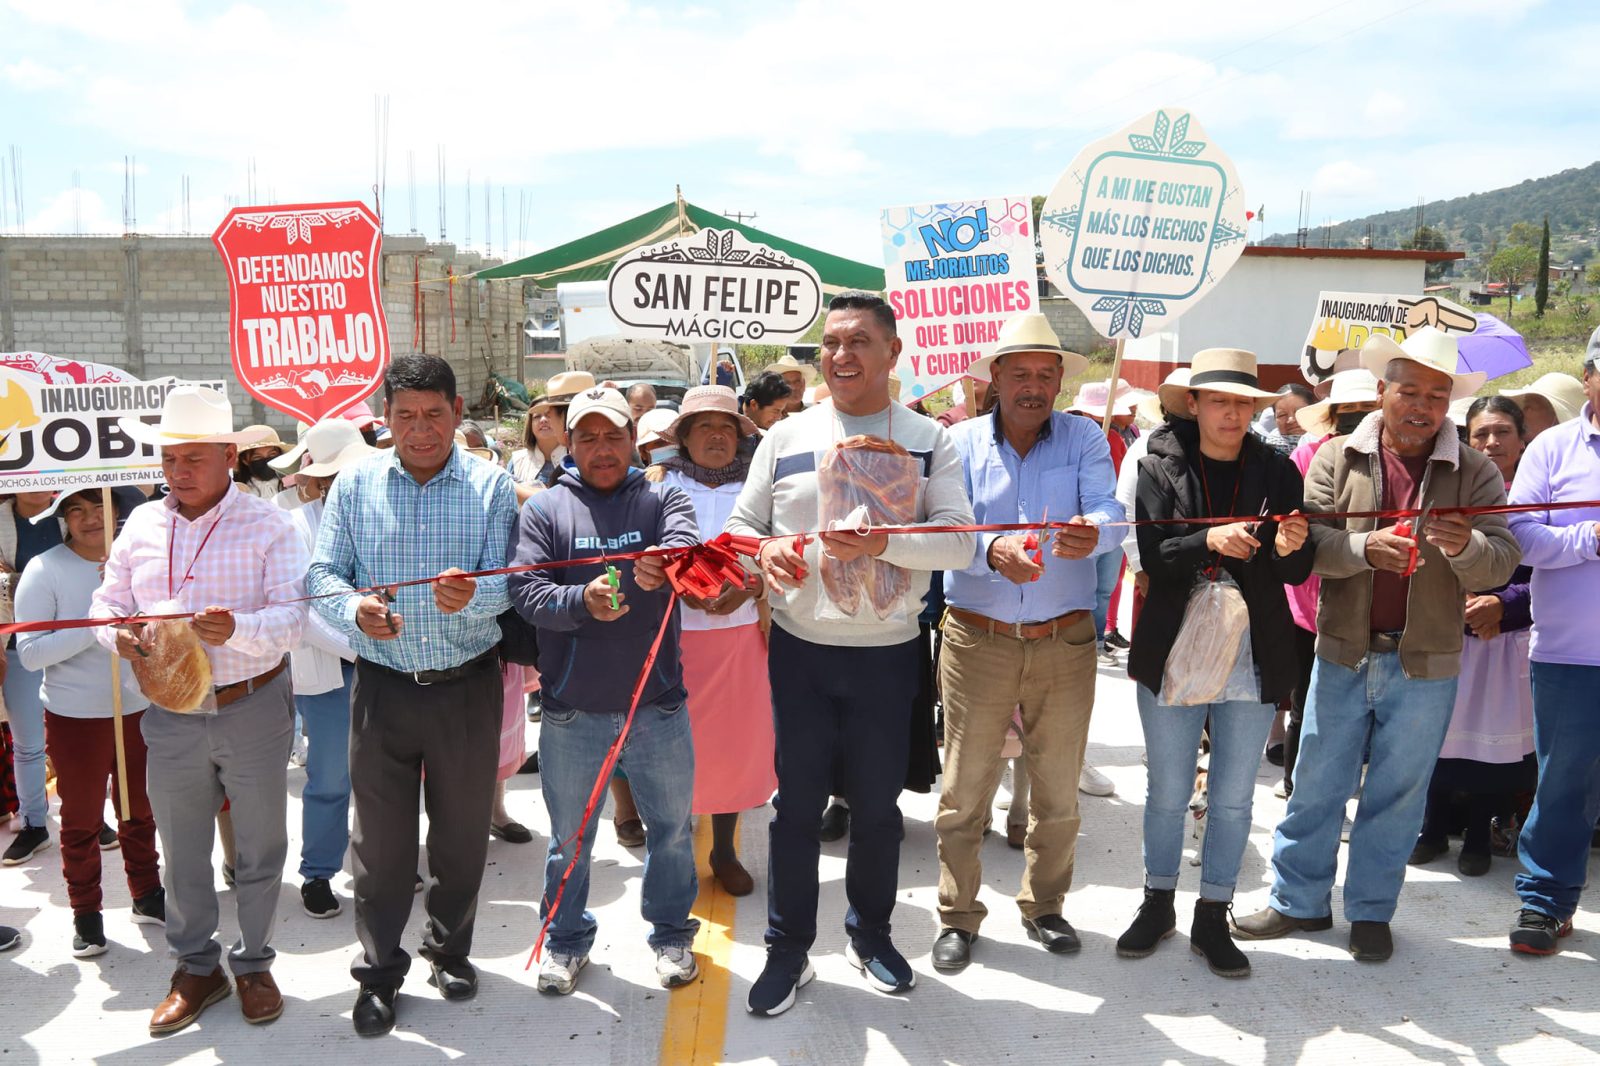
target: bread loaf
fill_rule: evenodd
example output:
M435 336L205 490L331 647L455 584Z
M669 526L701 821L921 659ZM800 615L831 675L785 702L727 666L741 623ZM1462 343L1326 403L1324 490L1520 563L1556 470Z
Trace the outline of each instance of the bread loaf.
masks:
M170 619L148 623L144 631L147 656L134 659L131 666L141 691L155 704L172 712L191 713L202 709L211 694L212 674L208 657L188 619Z

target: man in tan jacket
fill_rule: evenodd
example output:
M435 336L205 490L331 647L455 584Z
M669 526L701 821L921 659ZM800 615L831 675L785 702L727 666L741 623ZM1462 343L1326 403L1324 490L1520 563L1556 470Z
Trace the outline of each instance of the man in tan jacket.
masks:
M1312 522L1316 573L1322 577L1316 655L1289 812L1275 833L1273 886L1268 907L1235 923L1237 938L1264 939L1332 927L1331 896L1346 800L1360 788L1343 892L1352 955L1363 961L1385 961L1394 950L1389 926L1424 812L1427 786L1452 715L1464 628L1464 595L1508 581L1522 554L1502 515L1429 514L1421 531L1385 518ZM1363 363L1380 380L1380 408L1353 433L1320 449L1306 476L1307 511L1335 513L1481 507L1504 504L1504 481L1488 458L1462 446L1446 415L1450 401L1471 395L1484 383L1482 373L1458 374L1455 338L1427 326L1398 344L1377 334L1363 348Z

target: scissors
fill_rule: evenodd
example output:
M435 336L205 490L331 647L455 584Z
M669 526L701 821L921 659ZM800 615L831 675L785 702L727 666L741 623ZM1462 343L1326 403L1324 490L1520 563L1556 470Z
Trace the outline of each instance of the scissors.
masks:
M385 588L381 593L385 603L385 622L392 633L398 633L397 629L394 623L391 606L396 600L393 590Z
M1044 567L1042 539L1048 535L1048 507L1044 512L1040 529L1037 533L1032 531L1025 537L1024 548L1030 555L1031 559L1035 566ZM1029 581L1039 581L1040 574L1034 574Z

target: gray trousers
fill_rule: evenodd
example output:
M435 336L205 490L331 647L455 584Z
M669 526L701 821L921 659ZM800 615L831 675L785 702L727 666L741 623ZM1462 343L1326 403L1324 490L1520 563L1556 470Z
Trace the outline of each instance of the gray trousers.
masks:
M427 840L429 878L423 899L428 920L421 951L425 957L448 961L466 958L470 952L479 891L485 866L497 775L503 693L500 669L493 659L458 680L424 686L358 658L352 695L350 769L354 815L350 852L354 884L355 929L361 948L350 969L358 983L399 985L410 966L410 956L400 945L410 915L417 866L419 789L429 821Z
M215 938L219 925L219 908L212 855L216 815L225 799L230 800L237 850L235 885L239 936L229 951L229 966L234 975L269 971L275 953L270 945L287 853L287 762L292 743L294 711L290 674L286 670L260 690L221 709L215 716L174 713L154 705L143 715L142 732L148 751L147 789L165 860L166 934L170 953L188 973L206 975L217 969L222 948Z

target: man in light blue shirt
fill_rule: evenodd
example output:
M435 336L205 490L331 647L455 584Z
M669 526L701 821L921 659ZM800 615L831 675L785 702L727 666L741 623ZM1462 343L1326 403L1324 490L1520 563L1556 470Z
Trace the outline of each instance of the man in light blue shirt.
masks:
M940 670L945 713L945 772L936 824L940 865L939 902L941 930L933 948L934 968L950 974L966 967L986 908L977 898L982 879L980 847L1002 766L1001 752L1013 713L1020 708L1032 810L1024 845L1026 866L1017 900L1028 936L1057 955L1076 952L1081 942L1060 911L1071 882L1079 821L1077 795L1096 678L1096 569L1091 557L1120 548L1121 530L1103 525L1123 520L1107 439L1092 420L1053 411L1064 377L1083 373L1088 360L1063 348L1041 313L1024 313L1007 320L994 355L973 365L972 374L990 379L999 401L993 415L966 420L951 429L978 524L1069 522L1054 535L982 534L971 566L945 573L946 612Z
M316 609L330 624L348 634L358 656L351 708L350 772L354 815L351 845L356 932L362 948L351 968L361 988L352 1016L358 1035L379 1035L393 1028L395 998L411 958L400 946L410 912L416 856L419 788L429 817L427 923L421 953L431 963L433 982L447 1000L474 996L478 977L468 958L495 794L502 701L498 616L509 607L504 576L473 579L462 574L503 567L517 505L511 479L502 468L472 458L453 444L463 405L449 365L433 355L396 358L385 377L385 416L396 446L340 473L327 499L306 586ZM400 582L439 579L390 590ZM357 592L377 586L393 595Z

